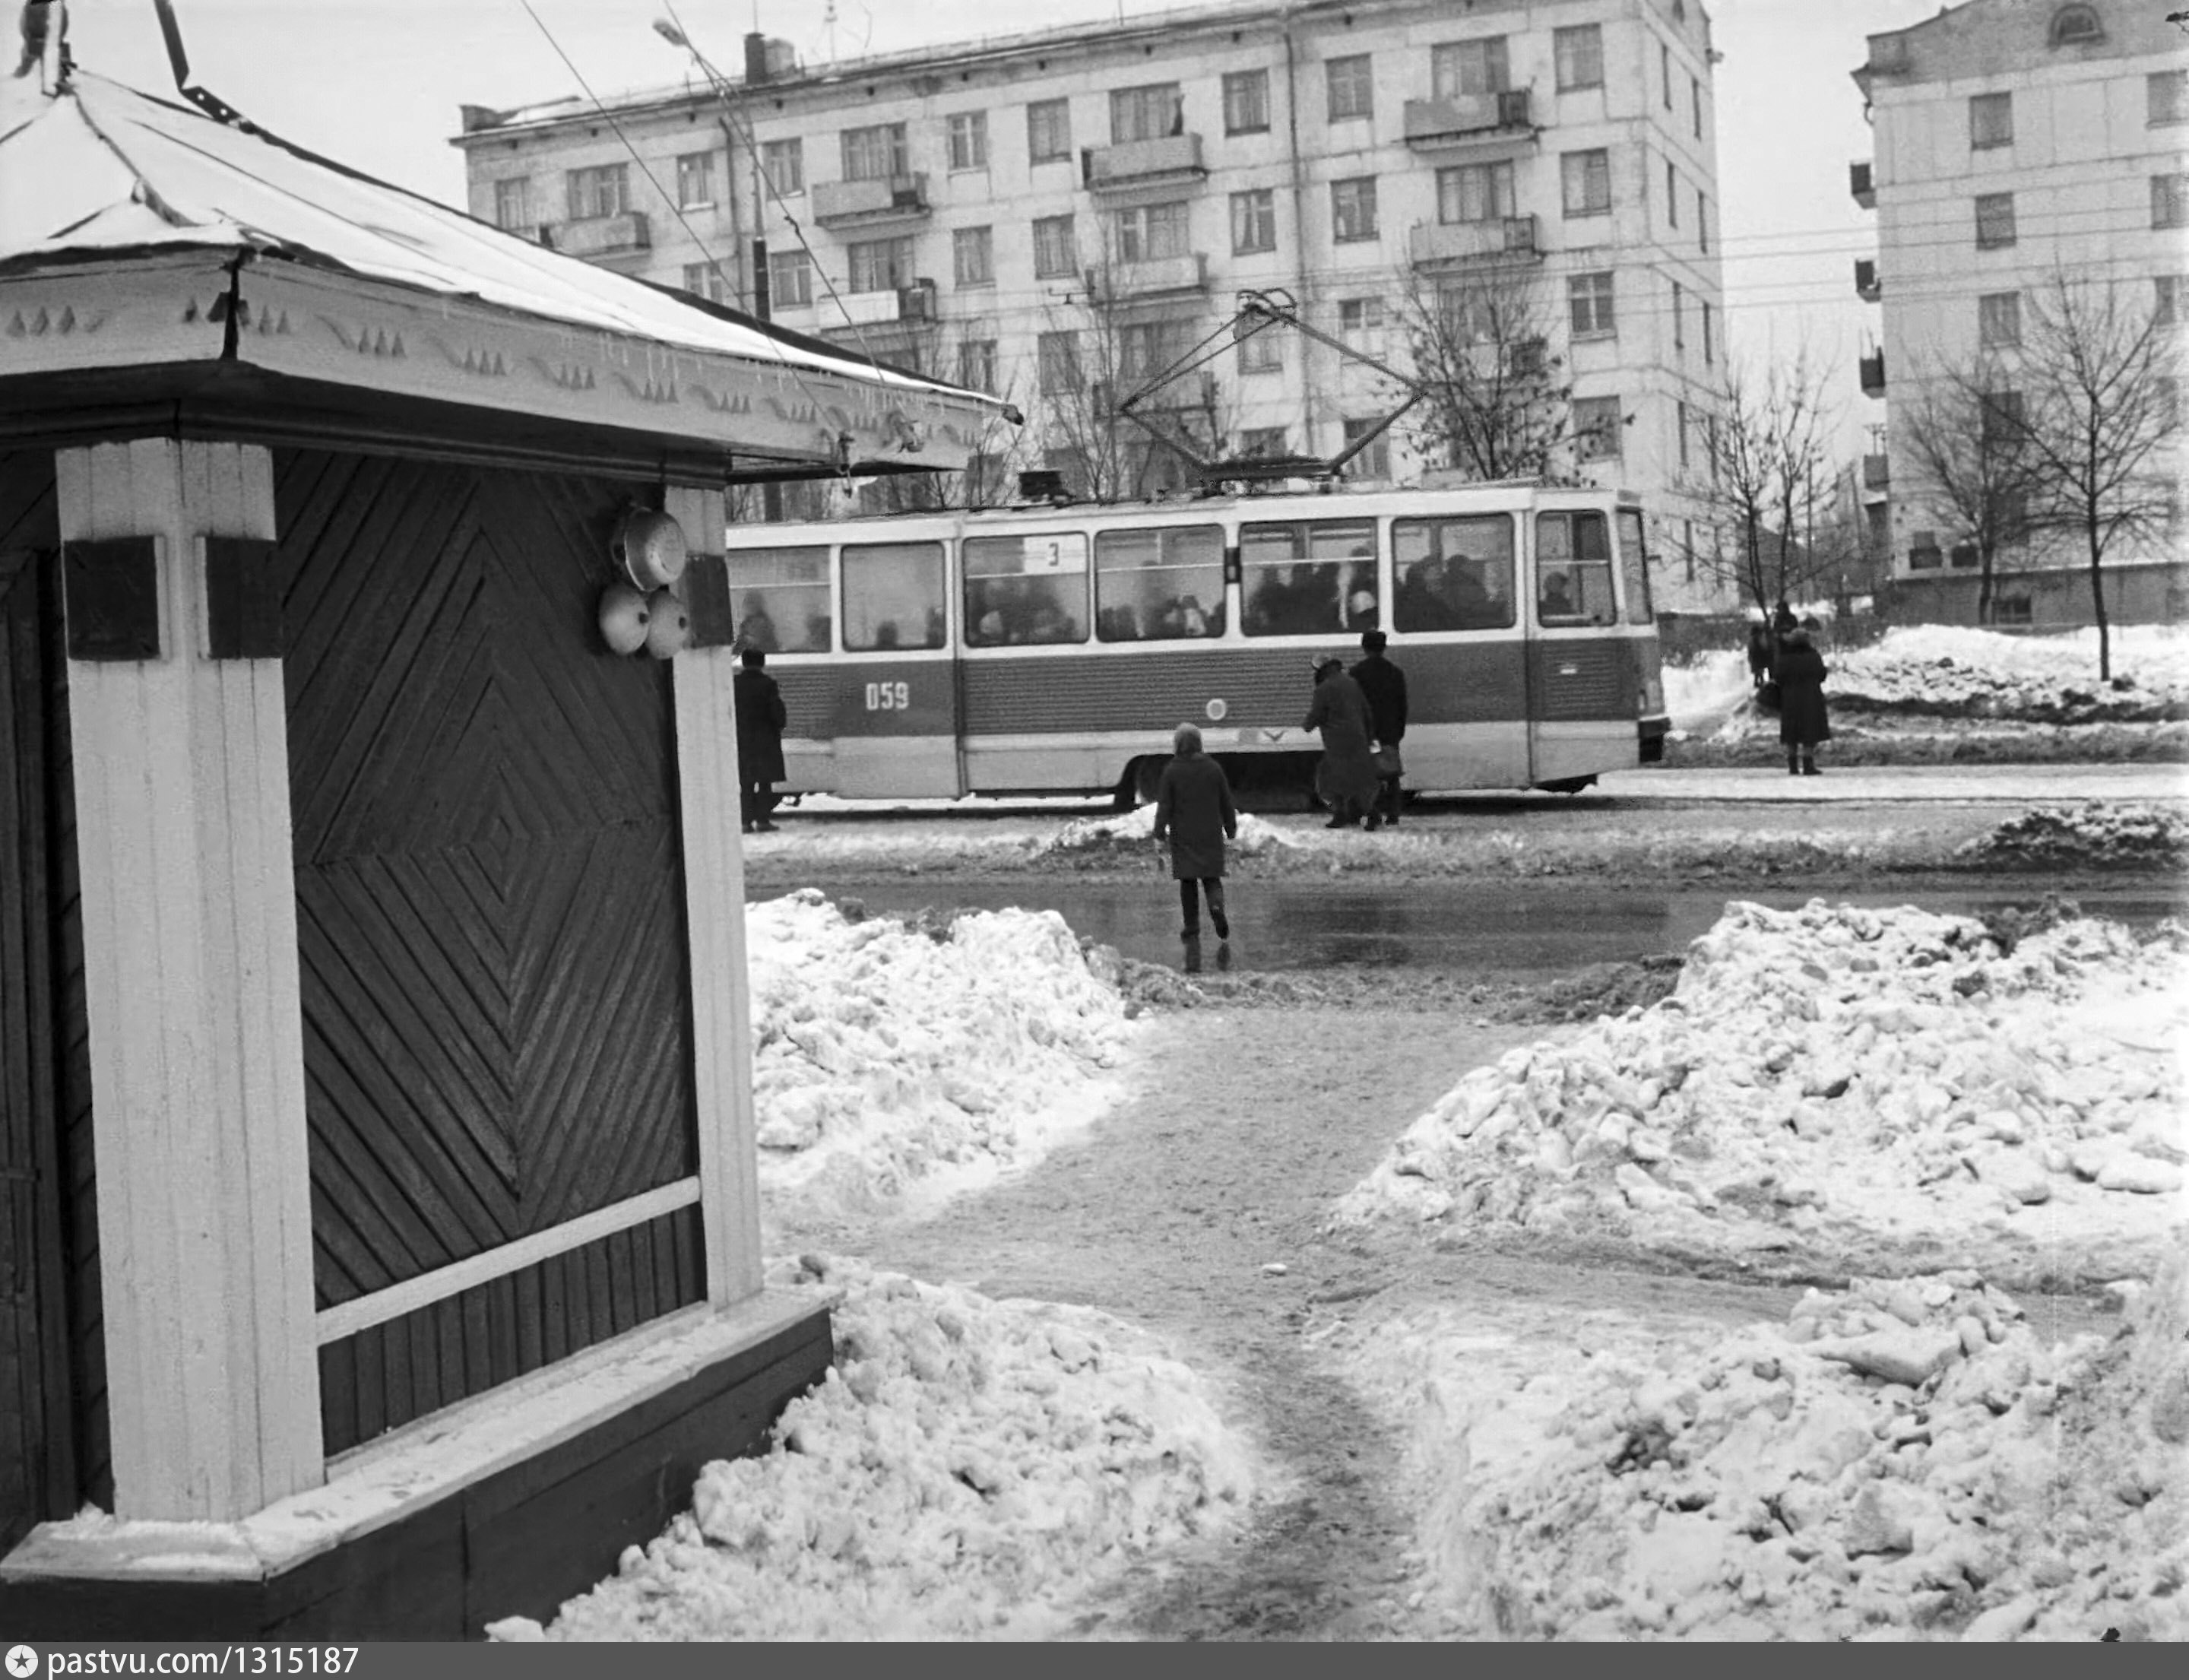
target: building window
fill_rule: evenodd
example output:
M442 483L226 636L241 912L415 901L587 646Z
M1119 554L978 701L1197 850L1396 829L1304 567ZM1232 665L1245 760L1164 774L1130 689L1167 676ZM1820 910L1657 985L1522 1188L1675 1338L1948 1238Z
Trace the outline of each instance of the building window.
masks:
M1271 252L1276 246L1273 189L1261 189L1230 195L1232 252L1236 255Z
M1660 43L1660 63L1662 99L1664 108L1668 110L1673 109L1672 73L1669 44Z
M2153 126L2177 124L2189 121L2189 70L2176 70L2149 74L2147 77L2147 124Z
M1263 69L1225 74L1221 86L1226 134L1265 132L1270 128L1268 72Z
M762 169L769 187L775 195L783 198L803 194L805 188L801 139L791 139L765 142L761 149Z
M625 165L615 164L568 171L566 178L567 214L571 220L585 220L621 215L628 208Z
M1029 162L1034 164L1069 159L1072 148L1068 99L1058 99L1031 103L1027 108Z
M1909 563L1911 571L1937 568L1943 562L1935 531L1916 530L1911 534Z
M1677 229L1678 197L1677 167L1668 160L1666 166L1666 183L1668 225Z
M993 229L987 226L957 229L953 232L953 249L955 284L961 287L993 284L994 278L993 258Z
M2152 225L2154 229L2172 229L2189 225L2189 174L2176 173L2153 177L2151 183Z
M682 285L683 291L718 303L727 302L727 286L717 264L704 262L683 265Z
M1969 101L1971 149L1980 150L2011 145L2014 137L2011 94L2006 91L1972 95Z
M1674 280L1671 283L1671 316L1675 350L1683 350L1685 346L1684 325L1684 311L1685 292L1680 282Z
M1436 173L1439 221L1443 223L1480 223L1510 218L1515 215L1514 166L1510 161L1495 163L1458 166L1440 170Z
M1706 299L1700 303L1700 317L1703 353L1705 365L1714 364L1713 311L1711 303Z
M963 341L959 347L959 382L965 388L997 394L997 342L991 339Z
M1243 374L1281 372L1284 365L1281 335L1273 329L1265 327L1239 342L1238 370Z
M2016 237L2013 194L2008 193L1981 195L1975 199L1977 248L1983 250L2010 247L2015 245Z
M1608 150L1598 150L1564 153L1560 159L1563 212L1567 218L1609 213L1612 206Z
M1562 92L1603 87L1604 76L1601 28L1596 23L1555 29L1554 47L1557 90Z
M1610 270L1576 274L1569 280L1569 297L1571 332L1575 337L1608 336L1616 331L1614 303L1614 275Z
M2014 389L1983 393L1980 399L1980 438L1986 449L1999 449L2016 440L2023 432L2024 401L2022 393Z
M846 181L893 180L908 173L908 156L906 124L896 122L842 131L841 140L842 178Z
M987 128L985 111L953 113L947 121L948 167L953 172L982 171L988 167Z
M1622 449L1623 416L1619 397L1577 398L1570 403L1576 457L1583 461L1621 459Z
M1391 476L1389 432L1378 436L1347 466L1346 477L1356 479L1389 479ZM1345 446L1349 448L1381 423L1375 417L1343 420L1343 435Z
M1083 386L1079 361L1078 333L1069 331L1041 332L1037 342L1038 383L1043 395L1062 395L1079 393Z
M1381 349L1380 336L1385 322L1384 302L1379 296L1341 299L1338 304L1339 336L1349 347L1372 353Z
M1700 78L1690 76L1693 133L1696 139L1703 139L1703 122Z
M1113 145L1168 137L1183 133L1182 95L1178 83L1164 83L1115 90L1111 93L1111 125Z
M2095 42L2103 39L2104 31L2094 9L2087 5L2069 5L2055 14L2050 31L2050 42L2054 47Z
M894 238L849 243L846 248L849 274L848 290L853 293L868 293L894 290L910 284L912 277L913 240L908 235Z
M1366 54L1329 60L1326 65L1328 120L1332 122L1372 116L1372 84L1371 77L1371 58Z
M1978 300L1979 345L1985 349L2018 346L2021 341L2020 293L2011 291L1981 296Z
M680 156L676 160L677 199L679 208L710 207L715 201L714 166L716 155L710 150Z
M1145 382L1165 371L1185 355L1192 335L1190 324L1169 319L1150 322L1128 323L1117 327L1118 373L1125 381Z
M529 177L518 177L497 181L495 185L495 223L501 229L522 232L529 237L533 231L535 220L531 209Z
M2189 291L2189 286L2185 286L2184 276L2170 274L2154 276L2155 296L2153 321L2156 325L2173 326L2189 318L2185 313L2185 291Z
M1373 177L1337 181L1332 184L1333 238L1338 243L1375 239L1377 234L1376 180Z
M812 269L806 252L770 252L767 260L767 271L772 308L809 307L812 302Z
M1074 217L1068 214L1037 219L1032 223L1035 277L1038 278L1076 277L1078 267Z
M1690 433L1691 418L1689 408L1684 399L1677 401L1677 456L1679 467L1685 468L1690 465Z
M1265 461L1281 458L1288 452L1288 433L1285 427L1243 429L1240 434L1239 459L1250 461Z
M1507 37L1498 36L1434 46L1432 50L1432 93L1436 99L1451 100L1507 92L1510 88Z
M1131 264L1188 255L1188 206L1183 201L1128 207L1113 212L1112 229L1117 260Z
M1700 252L1706 255L1710 249L1706 197L1699 187L1696 195L1696 222Z

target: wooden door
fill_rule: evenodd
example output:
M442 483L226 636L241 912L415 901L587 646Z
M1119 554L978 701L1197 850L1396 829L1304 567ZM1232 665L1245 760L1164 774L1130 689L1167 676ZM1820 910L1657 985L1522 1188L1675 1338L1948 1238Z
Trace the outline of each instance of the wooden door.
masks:
M670 665L608 653L595 626L611 528L632 487L597 481L314 453L277 455L294 832L317 1295L322 1308L376 1292L697 1173L698 1165ZM328 1349L321 1359L327 1445L333 1451L702 1296L696 1209L687 1208L549 1265L535 1266Z

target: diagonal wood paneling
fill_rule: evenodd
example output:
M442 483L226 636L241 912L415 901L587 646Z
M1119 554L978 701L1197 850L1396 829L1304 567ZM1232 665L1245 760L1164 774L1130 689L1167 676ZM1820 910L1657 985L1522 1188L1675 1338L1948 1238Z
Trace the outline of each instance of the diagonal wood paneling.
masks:
M599 482L299 452L277 456L277 500L287 582L285 629L318 1298L325 1304L354 1298L696 1172L686 940L667 665L607 654L594 627L609 531L630 490ZM340 1434L354 1440L529 1366L518 1354L520 1321L538 1360L558 1357L689 1293L654 1284L650 1264L622 1303L536 1302L528 1319L490 1291L459 1310L431 1310L349 1352Z

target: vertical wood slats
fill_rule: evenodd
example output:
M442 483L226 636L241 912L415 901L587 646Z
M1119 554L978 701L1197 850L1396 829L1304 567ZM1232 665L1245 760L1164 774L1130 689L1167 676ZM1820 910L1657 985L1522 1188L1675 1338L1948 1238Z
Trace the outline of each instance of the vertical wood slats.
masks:
M319 1356L326 1451L342 1451L467 1396L522 1377L541 1366L703 1299L699 1209L689 1206L322 1347Z

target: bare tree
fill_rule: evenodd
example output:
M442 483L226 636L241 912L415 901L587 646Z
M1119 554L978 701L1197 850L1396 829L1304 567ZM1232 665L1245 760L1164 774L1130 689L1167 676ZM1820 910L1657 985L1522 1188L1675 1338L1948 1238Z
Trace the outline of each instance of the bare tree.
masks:
M1399 292L1397 311L1416 376L1428 390L1408 433L1423 455L1479 480L1554 476L1570 438L1571 385L1564 376L1564 359L1552 352L1552 325L1537 271L1516 264L1492 264L1443 275L1411 269Z
M1980 625L1992 622L1996 571L2002 552L2022 544L2028 535L2030 506L2039 489L2037 457L2011 397L2009 373L1995 357L1982 353L1971 363L1934 365L1917 373L1916 391L1895 421L1903 456L1915 468L1911 491L1941 514L1953 542L1974 548L1978 563L1977 618Z
M1825 391L1825 373L1804 349L1790 365L1773 364L1760 379L1729 363L1714 399L1717 413L1705 417L1705 452L1712 474L1710 497L1717 523L1728 530L1732 543L1698 559L1716 580L1735 586L1763 612L1836 572L1833 561L1805 541L1834 501L1837 478L1830 461L1833 416Z
M2022 350L2022 402L2016 426L2036 468L2037 515L2049 529L2077 535L2086 559L2099 642L2100 680L2110 680L2110 631L2103 587L2103 562L2124 542L2163 538L2178 519L2178 487L2162 469L2164 457L2181 438L2172 337L2152 303L2138 304L2113 281L2083 282L2058 273L2033 299Z

